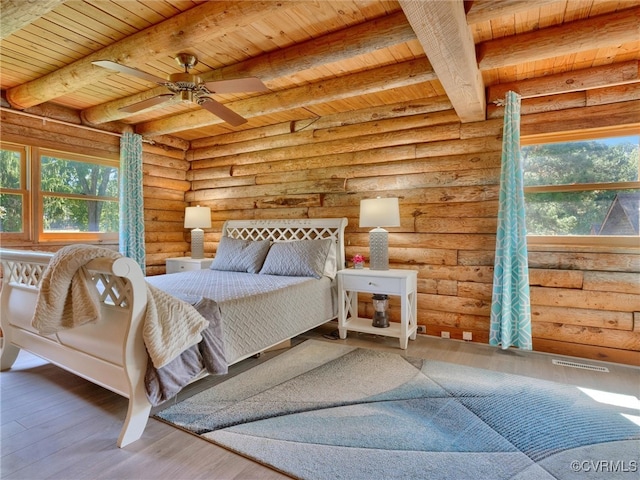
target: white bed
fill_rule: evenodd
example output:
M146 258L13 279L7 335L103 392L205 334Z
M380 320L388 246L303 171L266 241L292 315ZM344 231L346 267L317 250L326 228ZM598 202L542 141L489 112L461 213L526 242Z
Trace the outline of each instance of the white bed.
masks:
M147 304L147 282L161 289L172 283L168 290L176 289L176 278L180 295L208 296L217 302L221 313L227 363L232 364L269 348L337 317L335 281L326 277L293 279L295 295L288 295L285 289L276 288L274 293L253 292L251 308L243 307L243 294L234 293L229 283L243 284L243 275L257 277L258 282L279 283L279 275L263 275L251 273L196 271L144 278L138 265L129 258L95 258L85 266L89 274L88 283L100 292L100 317L98 321L59 331L50 335L42 335L31 325L43 274L53 254L39 252L0 250L3 272L3 283L0 299L0 318L4 338L0 358L0 369L5 370L11 367L20 349L24 349L84 378L113 391L129 399L129 408L117 444L121 448L140 438L146 425L151 407L145 388L145 375L148 359L142 332ZM223 228L223 237L257 242L267 240L274 245L286 242L331 239L335 249L335 262L338 269L345 265L344 240L345 218L332 219L303 219L227 221ZM197 284L205 285L205 292L192 289ZM210 282L206 279L217 272L218 281ZM313 300L310 292L325 291ZM319 315L308 315L310 305ZM220 281L227 285L221 288Z

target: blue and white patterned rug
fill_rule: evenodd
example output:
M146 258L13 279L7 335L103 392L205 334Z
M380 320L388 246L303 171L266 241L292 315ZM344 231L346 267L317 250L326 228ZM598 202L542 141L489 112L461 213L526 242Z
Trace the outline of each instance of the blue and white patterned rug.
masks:
M305 479L495 479L638 479L640 470L640 411L597 401L578 387L430 360L414 359L397 354L310 340L155 415L160 419L290 475Z

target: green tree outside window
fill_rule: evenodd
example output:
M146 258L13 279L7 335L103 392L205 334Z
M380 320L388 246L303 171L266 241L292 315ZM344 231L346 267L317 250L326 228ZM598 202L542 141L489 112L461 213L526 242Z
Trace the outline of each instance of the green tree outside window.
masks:
M43 194L43 218L45 231L115 232L118 230L118 168L46 156L41 156L41 190Z
M631 213L637 215L640 198L640 189L624 188L624 184L638 181L639 161L638 137L630 137L628 142L587 141L556 143L526 146L521 149L523 162L527 226L527 233L537 235L598 235L614 203L622 199L631 206ZM541 191L527 187L553 186L551 191ZM637 235L637 219L630 218L631 223L635 223L636 231L631 233ZM617 234L628 235L629 231L621 231ZM586 185L580 190L579 185Z

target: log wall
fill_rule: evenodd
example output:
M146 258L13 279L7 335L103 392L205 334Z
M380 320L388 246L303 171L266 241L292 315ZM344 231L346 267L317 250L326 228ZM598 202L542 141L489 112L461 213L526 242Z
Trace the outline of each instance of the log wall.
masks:
M176 148L158 144L154 145L143 144L143 184L145 229L146 267L146 275L162 274L166 272L166 258L188 256L190 252L189 238L183 226L185 207L189 204L185 203L185 194L190 188L190 183L187 179L188 171L190 166L186 158L186 149Z
M223 222L230 218L347 217L347 258L359 253L368 258L368 229L358 228L359 200L379 196L396 196L400 198L401 227L389 229L390 267L418 269L418 323L426 327L427 334L439 336L445 330L453 339L461 339L463 330L473 332L473 341L488 342L500 170L502 123L500 108L491 108L488 121L460 124L447 99L439 99L322 117L314 121L293 122L193 141L186 157L192 163L187 178L192 184L184 199L188 202L212 207L213 228L205 234L205 251L214 254ZM623 251L534 248L530 253L532 312L534 350L640 365L640 291L640 256L637 250ZM622 117L638 123L637 94L630 101L599 105L571 102L561 94L554 100L563 128L613 125ZM549 101L544 112L536 108L541 99L523 100L523 134L550 132ZM365 299L359 306L362 314L372 316L372 305ZM399 320L399 305L392 299L392 319Z
M461 340L463 331L473 332L473 340L486 343L488 338L501 150L502 120L499 107L488 108L488 121L460 124L447 99L438 98L249 130L193 141L190 149L179 141L144 145L144 186L147 274L165 273L165 258L190 255L188 232L183 228L184 206L191 204L209 205L212 210L212 227L205 235L205 252L214 254L224 220L231 218L347 217L347 258L359 252L368 258L368 229L358 228L359 200L376 196L399 196L401 208L401 227L389 229L391 267L418 269L418 321L431 336L448 330L452 338ZM568 249L530 247L530 269L534 350L640 365L640 256L637 250ZM639 122L638 93L622 97L600 93L583 102L570 101L576 94L559 95L540 109L541 99L523 100L522 134L544 133L555 130ZM117 155L119 138L2 111L2 140L31 143L83 153ZM21 248L58 249L59 245L24 244ZM360 306L362 313L371 316L372 307L366 299ZM399 305L392 299L392 319L399 319Z

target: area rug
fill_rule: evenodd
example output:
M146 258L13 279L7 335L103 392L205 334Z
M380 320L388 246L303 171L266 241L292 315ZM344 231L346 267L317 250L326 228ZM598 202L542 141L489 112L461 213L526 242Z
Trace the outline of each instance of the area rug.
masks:
M577 387L459 365L407 357L403 355L312 340L308 340L282 354L156 414L158 418L292 476L304 479L453 479L506 479L637 478L640 470L640 412L632 408L600 402Z

